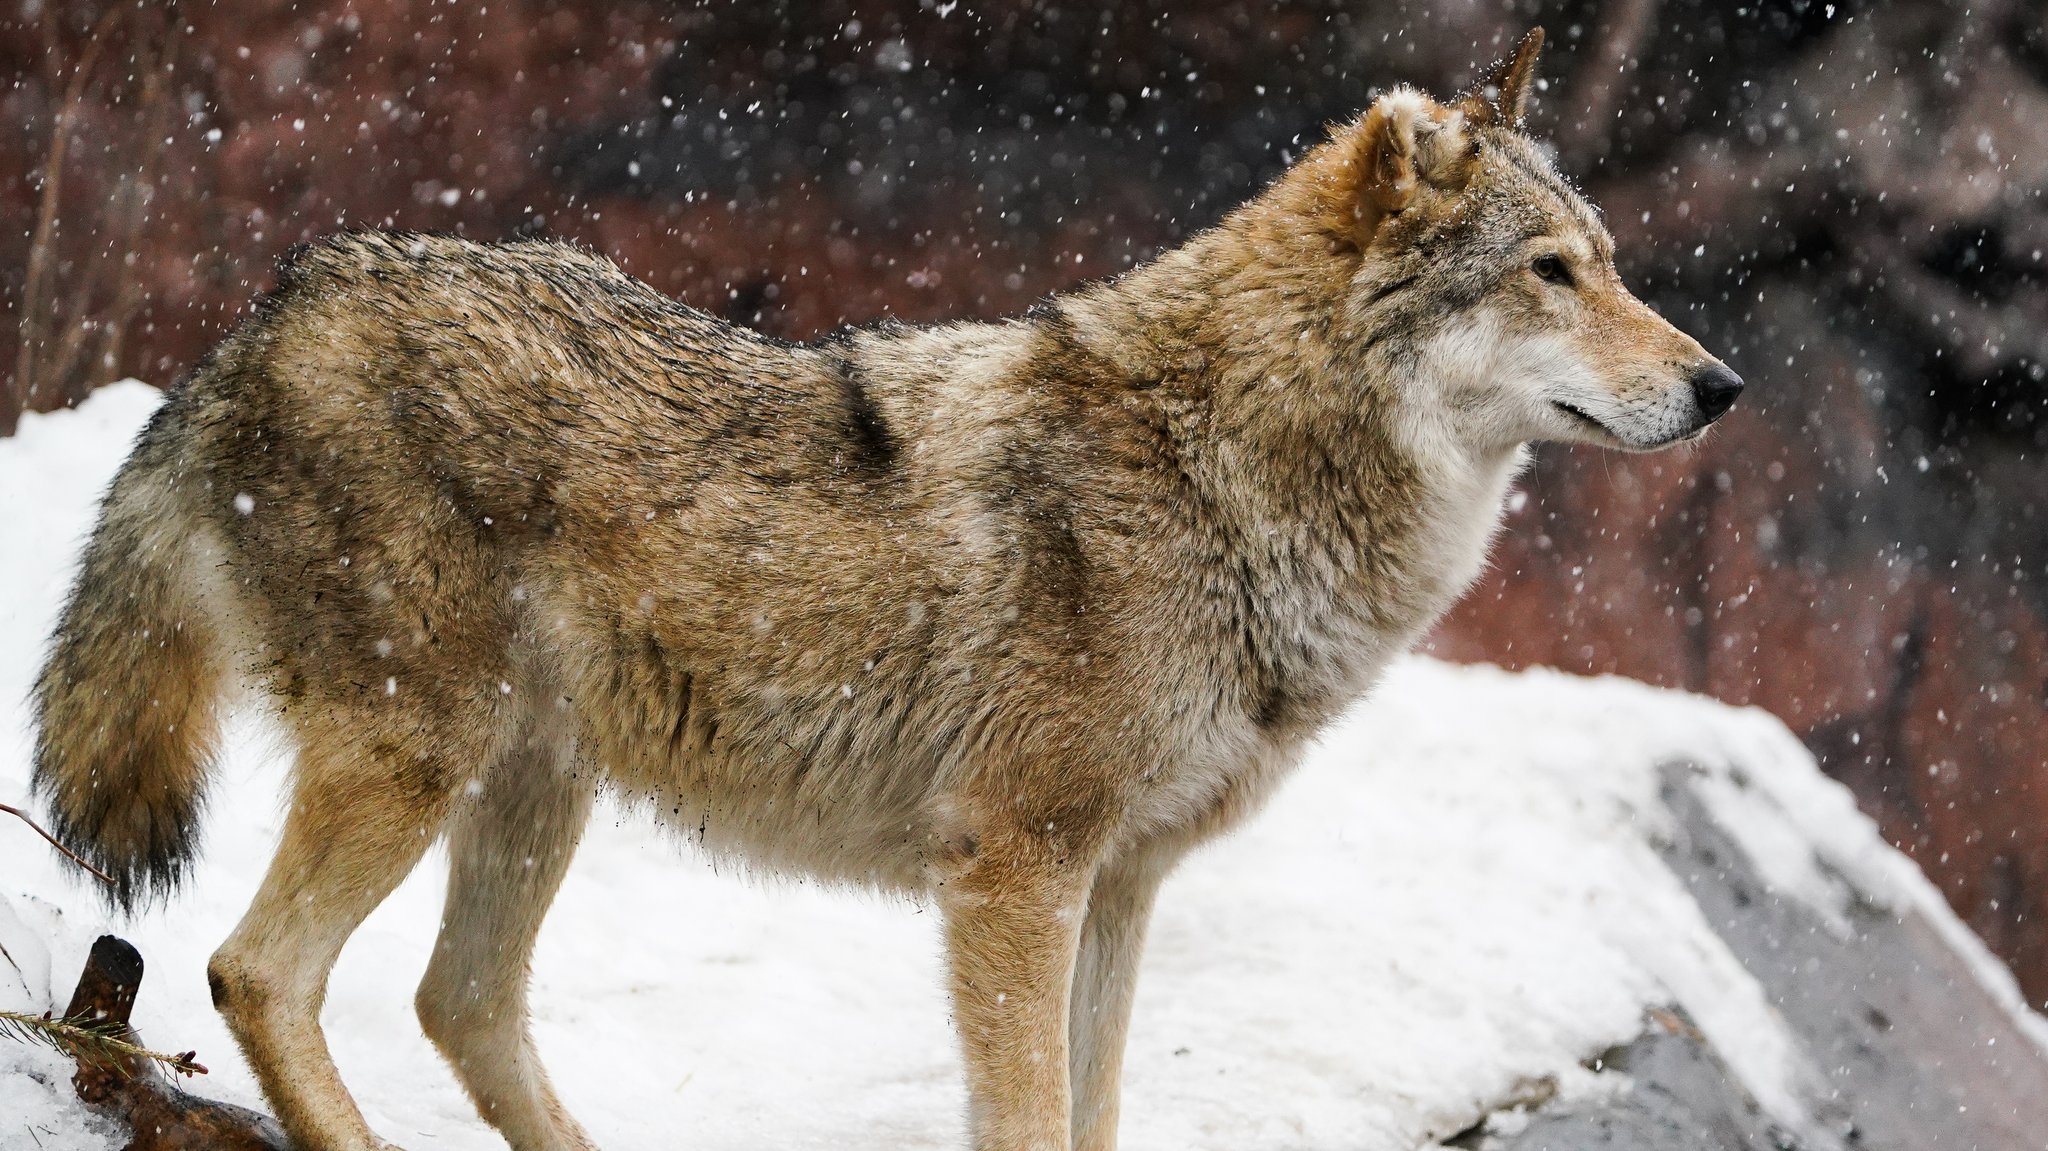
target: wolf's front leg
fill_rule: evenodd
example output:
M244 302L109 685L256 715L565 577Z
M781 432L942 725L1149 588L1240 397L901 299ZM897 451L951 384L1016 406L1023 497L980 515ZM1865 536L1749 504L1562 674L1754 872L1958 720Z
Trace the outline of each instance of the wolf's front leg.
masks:
M1117 1141L1121 1070L1144 938L1159 885L1183 852L1181 845L1154 844L1126 852L1104 864L1094 882L1083 927L1071 995L1072 1138L1074 1151L1114 1151Z
M976 1151L1068 1151L1071 1115L1068 1046L1069 1002L1079 931L1094 870L1094 859L1078 860L1049 835L1034 829L983 830L971 867L939 890L945 914L951 994L966 1061L972 1140Z

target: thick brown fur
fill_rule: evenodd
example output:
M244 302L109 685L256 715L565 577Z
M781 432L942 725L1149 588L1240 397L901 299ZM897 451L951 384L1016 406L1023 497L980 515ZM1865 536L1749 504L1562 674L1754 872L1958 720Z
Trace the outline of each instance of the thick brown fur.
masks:
M934 896L943 911L977 1147L1112 1147L1118 1072L1144 924L1158 885L1185 849L1251 813L1315 730L1353 700L1476 576L1526 441L1546 437L1646 450L1696 435L1713 416L1694 395L1713 359L1621 288L1599 220L1518 128L1532 45L1485 90L1450 105L1393 91L1216 228L1150 264L1006 322L874 328L807 344L779 343L680 306L578 248L371 233L335 236L287 258L276 290L167 401L114 486L37 692L42 722L36 777L66 840L121 877L124 901L169 886L192 851L216 704L238 675L274 696L299 749L292 814L264 888L211 967L214 993L282 1121L308 1150L376 1146L329 1061L316 1019L328 969L350 932L443 834L454 855L449 910L419 1002L423 1026L516 1149L587 1145L548 1087L524 1027L525 958L600 785L637 797L684 837L762 868Z

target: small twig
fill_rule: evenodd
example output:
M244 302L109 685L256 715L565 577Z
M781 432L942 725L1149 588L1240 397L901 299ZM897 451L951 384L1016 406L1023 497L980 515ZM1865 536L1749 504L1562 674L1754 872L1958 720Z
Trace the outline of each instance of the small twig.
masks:
M115 884L113 878L97 868L60 842L24 811L10 805L0 803L0 811L12 815L26 823L60 852L87 871L109 885Z
M137 1058L147 1059L185 1076L209 1073L208 1069L196 1061L196 1051L173 1054L156 1052L122 1038L127 1024L117 1021L95 1021L84 1018L58 1018L47 1012L39 1015L22 1012L0 1010L0 1035L9 1035L27 1042L41 1042L68 1056L125 1075L130 1074L126 1060Z

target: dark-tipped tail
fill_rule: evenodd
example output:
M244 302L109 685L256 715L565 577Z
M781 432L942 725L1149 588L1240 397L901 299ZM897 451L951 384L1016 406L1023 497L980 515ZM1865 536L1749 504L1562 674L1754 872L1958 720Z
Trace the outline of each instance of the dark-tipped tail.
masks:
M57 838L114 878L111 900L126 911L175 887L193 856L228 668L221 647L220 625L205 602L204 531L182 497L173 470L160 462L176 432L162 412L112 486L33 693L39 728L31 787L47 806Z

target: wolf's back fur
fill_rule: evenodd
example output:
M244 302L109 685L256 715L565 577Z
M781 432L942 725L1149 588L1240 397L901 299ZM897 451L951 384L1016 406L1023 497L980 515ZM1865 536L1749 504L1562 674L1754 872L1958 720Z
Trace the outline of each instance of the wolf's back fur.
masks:
M1003 322L863 329L800 345L770 340L665 299L589 252L541 241L491 245L392 232L338 235L289 256L276 289L164 405L114 485L36 693L42 724L35 777L65 838L116 873L124 902L170 885L190 855L220 694L244 675L265 685L300 746L293 811L263 892L211 968L215 994L288 1130L310 1147L370 1140L318 1038L320 987L342 940L445 830L454 859L445 927L419 1001L423 1024L515 1147L576 1146L583 1137L539 1076L523 1026L523 960L600 783L639 799L692 841L769 869L939 896L979 1142L988 1147L1066 1146L1092 1147L1113 1142L1116 1077L1142 925L1158 882L1186 847L1252 811L1309 735L1361 692L1475 577L1528 439L1655 447L1705 426L1685 376L1711 358L1621 289L1598 221L1518 130L1519 98L1446 107L1398 90L1219 226L1156 261Z

